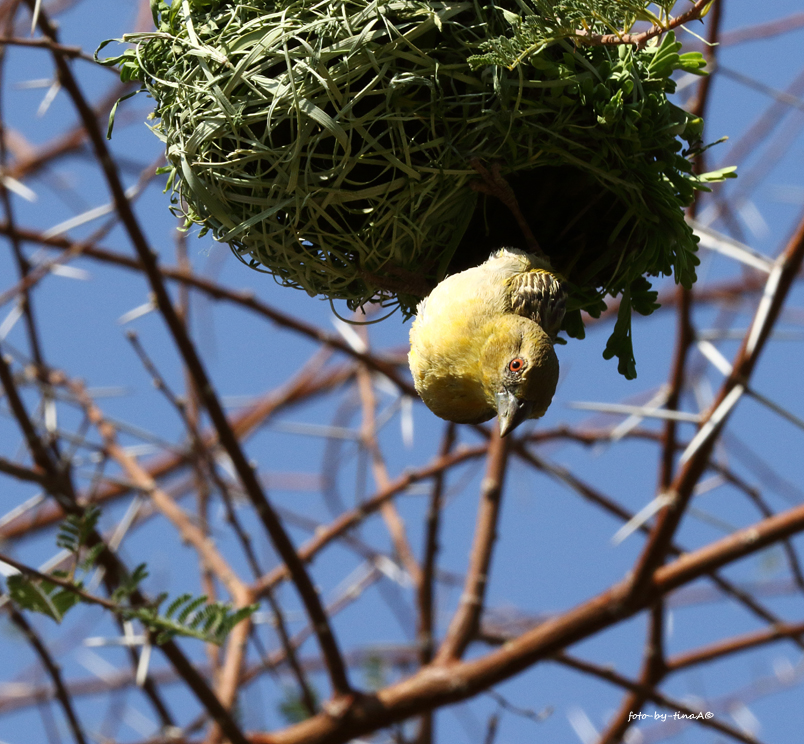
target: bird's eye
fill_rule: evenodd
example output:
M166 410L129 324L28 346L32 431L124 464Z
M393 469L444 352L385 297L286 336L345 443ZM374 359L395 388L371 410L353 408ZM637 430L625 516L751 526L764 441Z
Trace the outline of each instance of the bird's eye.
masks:
M524 368L525 364L521 358L516 358L511 360L508 366L509 370L516 373L520 372Z

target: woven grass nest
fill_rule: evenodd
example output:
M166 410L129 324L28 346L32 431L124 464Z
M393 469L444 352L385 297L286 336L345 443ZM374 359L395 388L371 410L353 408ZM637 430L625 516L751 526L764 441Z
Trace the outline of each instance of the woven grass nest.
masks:
M119 65L123 80L139 80L156 102L154 132L165 142L173 208L229 246L249 266L270 272L282 284L345 302L351 310L376 301L412 314L419 299L448 274L479 263L502 244L528 248L505 205L469 187L479 177L472 163L496 164L511 186L543 250L568 280L569 298L564 330L573 337L584 336L580 310L599 315L605 294L622 295L626 307L604 354L620 356L620 372L635 375L630 338L630 308L648 314L656 305L646 276L671 275L687 287L695 280L696 242L681 210L708 178L692 175L690 157L698 146L702 123L668 101L674 70L698 71L704 62L700 54L683 54L671 31L652 46L578 44L577 28L603 32L632 24L648 4L639 0L479 0L467 2L323 0L175 0L153 4L157 31L124 36L133 47L104 62Z

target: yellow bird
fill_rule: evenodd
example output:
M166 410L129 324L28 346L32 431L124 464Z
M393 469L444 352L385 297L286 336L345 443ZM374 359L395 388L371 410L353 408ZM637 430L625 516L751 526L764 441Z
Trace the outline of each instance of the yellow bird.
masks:
M498 414L501 436L505 436L526 419L542 417L550 404L558 382L559 366L553 345L563 319L566 297L559 278L544 259L515 248L501 248L481 265L447 277L418 305L416 318L411 328L409 362L417 391L430 410L439 417L458 423L481 423Z

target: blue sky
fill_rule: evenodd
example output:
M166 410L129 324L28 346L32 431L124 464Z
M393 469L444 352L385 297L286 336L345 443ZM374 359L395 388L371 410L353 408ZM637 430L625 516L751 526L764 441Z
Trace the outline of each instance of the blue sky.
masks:
M120 319L148 302L148 288L141 275L83 258L71 263L72 274L47 276L33 295L47 360L106 396L98 399L106 414L175 443L181 441L181 422L153 386L124 336L133 328L167 380L178 391L185 386L177 354L159 315L150 312L121 325ZM556 480L515 462L509 473L487 604L494 611L538 616L567 609L623 578L641 549L642 539L634 535L615 546L611 539L621 524L588 504ZM353 433L361 424L355 389L351 387L282 412L246 444L278 506L326 523L333 498L349 504L376 489L351 435L337 445L309 427L334 424ZM232 411L292 378L318 349L317 344L238 307L192 295L191 329L216 387ZM623 419L572 407L577 402L647 403L666 382L675 344L675 313L669 307L633 324L638 379L628 382L601 356L611 325L592 326L585 340L559 348L562 378L552 407L531 431L562 426L612 426ZM749 127L804 68L802 27L780 36L723 47L707 118L707 140L730 137L711 152L710 165L725 165ZM752 147L739 172L758 179L738 213L739 239L773 259L801 217L804 200L804 98L800 95L776 126L774 137ZM589 726L601 730L621 699L620 690L552 663L543 663L498 687L515 706L553 713L540 723L504 713L496 742L579 742ZM804 474L802 430L752 399L742 400L728 426L726 444L716 455L758 487L775 511L801 502ZM656 444L637 440L586 448L559 441L535 449L541 458L572 472L636 513L654 498L657 474ZM15 48L8 51L2 94L5 124L35 148L78 123L72 104L62 90L40 114L54 71L44 50ZM12 196L17 224L44 231L110 202L97 165L84 152L66 157L23 181L37 199ZM247 270L225 247L191 232L186 247L194 268L323 329L353 337L336 322L328 302L277 285L270 277ZM391 570L333 622L343 649L410 643L411 588ZM801 655L792 644L777 644L674 677L664 689L679 699L692 695L712 701L766 678L784 682L786 668L801 674ZM754 388L804 419L802 323L804 294L799 286L790 295L778 338L765 350L752 382ZM436 451L445 426L418 401L412 404L413 440L405 432L408 406L386 381L375 380L379 409L390 414L379 439L392 477L428 461ZM121 555L131 567L146 559L151 570L147 591L200 592L196 557L165 524L153 519L126 538ZM83 646L84 636L113 636L117 630L98 610L78 608L62 628L43 618L36 624L70 677L87 678L123 661L120 650ZM680 591L666 636L673 653L760 627L745 611L715 597L685 605ZM440 566L462 575L471 541L482 462L461 466L449 480ZM760 518L755 508L735 490L712 482L682 526L678 542L693 549ZM136 3L85 0L59 16L61 41L89 49L134 27ZM139 95L122 106L111 145L129 187L160 158L160 144L144 124L150 101ZM749 713L735 707L730 723L758 721L761 741L790 742L804 727L799 685L754 699L741 692ZM573 648L573 653L629 675L638 674L645 620L641 615ZM159 182L153 180L136 199L136 212L163 264L175 264L175 224ZM479 742L496 701L483 696L438 714L438 727L444 741ZM330 601L367 569L362 557L336 546L315 562L312 575ZM774 548L730 567L725 574L737 582L762 582L761 593L789 577L781 550ZM247 728L278 727L281 690L268 678L244 693L243 720ZM796 0L763 4L725 0L725 32L800 12ZM36 678L32 654L2 623L0 639L5 657L0 685ZM153 733L154 717L137 692L120 701L119 741L141 741ZM758 297L732 307L701 305L693 313L696 328L748 328ZM35 708L0 717L0 742L48 741ZM409 327L398 314L367 329L372 348L404 355ZM683 410L699 412L723 378L697 351L690 362L699 375L696 393L683 398ZM420 551L427 490L413 489L397 503L415 550ZM700 285L741 277L744 267L732 260L702 249ZM39 566L57 551L51 533L9 547L16 558ZM79 60L74 68L93 101L114 82L114 73ZM787 591L762 598L779 616L800 621L804 607L801 595ZM82 698L77 707L91 732L110 714L104 698ZM245 571L245 563L215 504L216 538L235 566ZM382 552L390 550L385 526L375 517L357 531L358 538ZM15 457L21 442L13 421L0 416L2 455ZM6 510L34 495L35 490L4 477ZM439 594L439 626L442 632L461 589L443 587ZM184 722L197 710L186 693L173 686L167 696ZM295 630L303 626L296 595L286 586L279 593ZM121 229L115 226L100 244L128 256L132 249ZM266 567L277 560L252 517L248 525ZM0 251L1 293L17 279L9 250ZM104 223L104 216L68 230L72 238L85 238ZM127 501L106 509L102 524L111 529L131 503ZM716 742L711 732L689 729L672 741ZM24 325L18 322L5 340L16 349L25 349ZM727 360L735 355L741 338L714 341ZM60 408L60 425L75 430L81 418L67 407ZM129 432L121 440L149 456L146 440ZM321 470L332 461L339 465L333 481L322 485ZM203 660L202 644L188 640L182 645L194 659ZM725 194L738 194L746 182L740 179L724 185ZM460 442L476 444L479 438L469 430L459 432ZM290 534L299 543L309 534L291 525ZM301 655L314 657L318 647L308 641ZM681 437L693 436L693 424L681 424ZM757 461L777 474L777 481L767 478ZM261 634L269 648L276 643L267 629ZM0 306L0 326L13 306ZM710 226L728 233L728 226L716 220ZM317 687L326 690L325 678L314 676ZM698 215L708 220L706 201Z

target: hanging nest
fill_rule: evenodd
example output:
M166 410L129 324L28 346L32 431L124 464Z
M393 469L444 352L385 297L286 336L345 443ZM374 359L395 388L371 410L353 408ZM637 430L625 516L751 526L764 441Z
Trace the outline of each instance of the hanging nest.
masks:
M672 32L650 47L586 45L576 29L598 32L630 27L649 4L640 0L430 2L426 0L251 0L177 0L152 3L157 31L125 36L134 47L104 63L119 64L123 80L138 80L156 102L154 132L166 143L168 184L175 210L228 245L249 266L270 272L282 284L346 302L353 311L369 302L400 306L405 315L447 274L479 263L502 244L528 248L505 206L469 187L477 177L472 161L500 165L543 249L568 280L569 299L564 331L582 338L581 309L599 316L605 294L622 295L625 309L604 354L620 356L620 371L635 376L630 337L630 309L651 313L656 298L644 276L671 275L688 288L695 281L696 241L681 211L707 179L693 175L690 160L698 145L702 123L668 101L674 70L700 71L701 54L681 54Z

